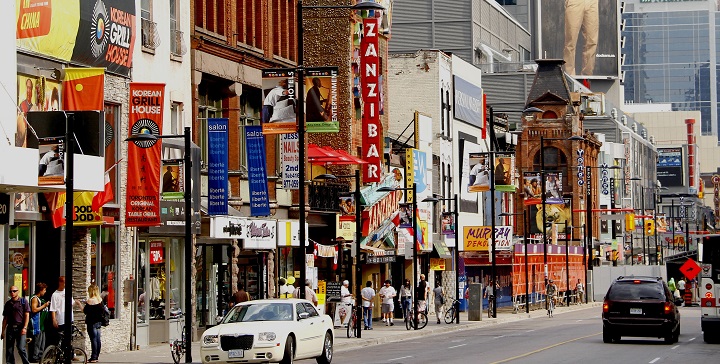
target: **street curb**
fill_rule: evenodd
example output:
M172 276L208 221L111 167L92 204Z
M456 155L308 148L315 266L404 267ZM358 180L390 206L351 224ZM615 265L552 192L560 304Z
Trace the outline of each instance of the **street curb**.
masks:
M546 310L536 310L529 313L507 313L494 319L485 318L481 321L466 322L459 325L455 324L442 324L444 327L433 327L430 321L425 329L417 330L409 330L405 332L397 331L392 331L400 333L369 339L351 339L343 338L339 343L336 336L336 341L335 352L340 352L378 345L406 341L422 337L434 336L454 332L458 332L489 327L502 324L536 318L546 317ZM560 307L556 309L555 314L560 315L564 313L598 307L602 306L602 302L592 302L581 306Z

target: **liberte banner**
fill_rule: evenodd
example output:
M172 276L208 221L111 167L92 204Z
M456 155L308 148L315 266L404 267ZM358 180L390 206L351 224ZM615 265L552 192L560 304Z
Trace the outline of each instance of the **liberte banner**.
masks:
M17 47L65 61L96 67L105 67L111 72L129 76L132 65L133 50L136 39L135 1L119 0L101 0L89 1L67 0L16 0L17 25L16 29Z
M208 130L208 215L228 215L228 124L228 118L212 118L207 120Z
M128 144L127 197L125 223L127 227L140 226L161 226L161 219L159 211L161 150L161 141L156 141L135 141ZM148 134L161 135L162 131L164 95L165 84L137 83L130 82L130 89L129 134Z
M363 159L369 163L364 165L363 178L365 183L372 182L380 182L381 166L382 159L380 155L382 128L379 112L379 79L378 75L379 69L378 42L378 18L364 18L363 23L363 35L360 48L360 63L361 85L363 103L362 124L362 143Z
M251 216L269 216L270 214L266 164L265 141L261 126L245 126L248 164L248 176L250 196L250 200Z

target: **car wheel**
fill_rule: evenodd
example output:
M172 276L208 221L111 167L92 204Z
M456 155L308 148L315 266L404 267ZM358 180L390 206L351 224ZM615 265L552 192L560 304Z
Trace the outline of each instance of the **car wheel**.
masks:
M333 354L333 341L331 333L327 331L323 344L323 350L320 356L316 358L317 364L329 364L332 362Z
M282 360L279 362L282 364L292 364L294 361L294 340L292 336L289 336L286 341L284 353Z
M606 343L611 343L613 342L613 338L611 332L607 329L603 329L603 342Z
M675 334L674 330L670 330L664 337L664 340L665 344L673 344L674 342Z
M715 335L708 331L704 331L703 334L703 338L705 342L705 343L712 344L717 343L718 341Z
M673 334L674 338L674 342L679 342L680 330L680 325L679 323L676 329Z

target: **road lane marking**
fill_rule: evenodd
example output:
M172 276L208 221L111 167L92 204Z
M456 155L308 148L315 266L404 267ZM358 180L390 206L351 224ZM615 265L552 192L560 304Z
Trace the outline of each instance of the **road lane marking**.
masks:
M452 349L460 347L467 345L468 344L461 344L457 345L448 347L448 349Z
M388 362L396 361L404 359L412 358L412 356L405 356L403 357L396 358L392 359L389 359Z
M688 339L688 341L692 341L696 339L695 337Z
M537 331L535 329L531 329L526 331L527 333Z
M672 347L671 350L673 350L677 349L680 345L676 345Z
M505 335L499 335L501 336L497 336L492 339L497 339L505 337Z
M533 354L553 348L562 345L570 343L576 341L594 336L600 335L602 333L598 332L598 333L588 335L561 342L535 350L519 355L502 360L491 363L493 364L497 364L509 362L515 360L529 356Z
M656 358L649 362L649 364L653 364L662 358L658 357L656 357Z

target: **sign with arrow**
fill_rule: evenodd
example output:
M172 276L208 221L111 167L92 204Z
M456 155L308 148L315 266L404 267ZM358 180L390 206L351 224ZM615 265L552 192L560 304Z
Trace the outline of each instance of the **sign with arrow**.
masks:
M700 266L692 259L688 259L679 269L688 279L694 279L702 270Z

